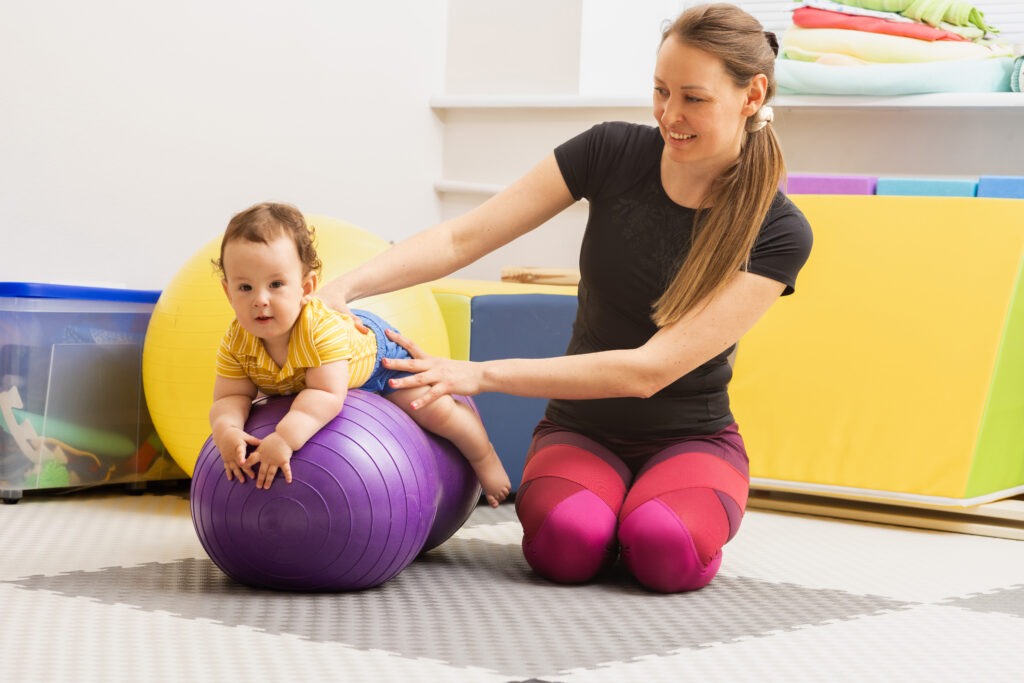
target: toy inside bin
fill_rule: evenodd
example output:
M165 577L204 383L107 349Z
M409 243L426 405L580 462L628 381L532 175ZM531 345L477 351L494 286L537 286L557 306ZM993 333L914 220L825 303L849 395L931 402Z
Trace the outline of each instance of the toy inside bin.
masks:
M139 482L186 477L164 451L150 420L142 390L141 361L145 332L159 292L26 283L0 283L0 495L6 503L16 501L27 490Z

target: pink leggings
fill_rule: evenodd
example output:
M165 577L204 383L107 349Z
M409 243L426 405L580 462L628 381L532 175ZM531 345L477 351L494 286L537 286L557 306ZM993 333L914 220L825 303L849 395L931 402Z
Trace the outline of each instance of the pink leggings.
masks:
M516 511L524 529L523 550L527 561L538 574L561 583L585 582L614 562L620 550L624 564L643 585L655 591L674 592L698 589L710 583L721 565L721 547L736 534L745 508L749 485L748 462L736 424L712 435L661 442L650 458L620 457L598 442L545 420L537 428L528 454L521 485L516 496ZM641 460L636 472L629 467Z

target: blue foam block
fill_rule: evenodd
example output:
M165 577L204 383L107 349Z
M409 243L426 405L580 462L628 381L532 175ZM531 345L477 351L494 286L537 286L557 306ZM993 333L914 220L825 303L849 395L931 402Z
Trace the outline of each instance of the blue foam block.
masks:
M978 182L973 180L926 178L884 178L879 178L876 191L876 195L903 196L973 197L977 195Z
M538 358L564 355L569 341L576 310L577 297L569 295L547 294L476 295L471 301L470 361L483 361L507 358ZM509 474L514 490L518 489L533 430L543 416L547 399L527 398L497 393L483 393L474 398L490 438Z
M977 197L1009 198L1024 199L1024 176L982 176L979 180L978 191Z

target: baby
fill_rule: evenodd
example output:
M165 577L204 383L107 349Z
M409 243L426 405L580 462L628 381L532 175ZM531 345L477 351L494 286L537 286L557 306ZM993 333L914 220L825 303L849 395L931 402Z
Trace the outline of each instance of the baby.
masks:
M383 394L425 429L452 441L471 463L490 506L496 506L510 493L511 483L479 419L471 409L447 396L415 411L409 405L430 387L392 389L387 380L407 374L383 368L380 358L409 358L408 352L385 336L386 323L372 313L357 310L358 319L329 310L315 295L321 264L313 243L314 232L297 209L285 204L260 203L232 217L223 238L219 260L215 262L222 274L222 285L236 316L223 339L218 353L213 405L210 416L213 439L222 456L228 479L257 478L257 488L269 488L278 471L291 483L290 456L341 411L348 388L359 388ZM268 395L297 394L290 409L271 434L260 440L244 431L244 424L258 391ZM246 458L247 444L257 448ZM261 463L257 477L251 466Z

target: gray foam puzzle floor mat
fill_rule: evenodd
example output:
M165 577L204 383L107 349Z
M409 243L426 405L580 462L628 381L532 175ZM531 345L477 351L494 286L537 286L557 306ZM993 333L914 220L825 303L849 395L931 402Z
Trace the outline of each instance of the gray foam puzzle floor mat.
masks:
M124 496L110 493L86 493L59 498L33 497L0 510L0 601L6 616L0 627L0 661L7 680L290 680L377 681L870 680L1017 680L1024 661L1024 548L1023 542L750 511L737 538L727 546L722 572L708 588L687 594L661 595L645 591L619 567L583 587L555 585L532 575L520 552L521 531L511 505L477 509L464 528L443 545L420 557L389 583L360 593L304 594L256 590L232 582L205 556L192 528L185 497L173 495Z

